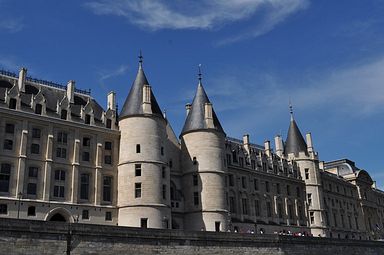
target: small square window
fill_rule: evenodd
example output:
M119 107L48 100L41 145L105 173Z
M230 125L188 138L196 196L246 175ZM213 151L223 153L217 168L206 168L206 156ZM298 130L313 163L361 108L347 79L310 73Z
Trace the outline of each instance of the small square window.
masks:
M27 194L32 195L36 195L37 188L37 184L35 183L28 183L27 188Z
M110 165L112 164L112 156L110 155L105 155L104 158L104 163Z
M105 213L105 220L108 221L112 221L112 212L109 212L109 211Z
M32 138L39 139L41 136L41 130L37 128L33 128L32 131Z
M40 145L38 144L31 144L31 153L34 154L39 154L40 152Z
M29 206L28 208L27 215L30 216L36 216L36 207L34 206Z
M6 133L10 134L14 134L15 125L13 124L6 124L6 131L5 129Z
M89 218L89 210L83 210L82 213L82 219L84 220L88 220Z
M90 153L88 152L82 152L82 161L84 161L89 162L90 160Z
M56 157L60 158L64 158L65 160L66 156L66 148L57 148L56 151Z
M13 140L7 139L4 140L4 144L3 146L4 150L12 150L13 148Z
M8 214L8 209L7 204L0 204L0 214L4 214L2 215L7 214Z
M36 167L29 167L28 176L31 178L37 178L38 174L38 168Z
M35 107L35 113L41 115L42 113L42 105L40 104L36 104Z
M83 146L88 147L90 146L90 141L92 140L88 137L83 137Z
M106 149L104 150L112 150L112 142L108 141L106 141L105 144L104 148Z

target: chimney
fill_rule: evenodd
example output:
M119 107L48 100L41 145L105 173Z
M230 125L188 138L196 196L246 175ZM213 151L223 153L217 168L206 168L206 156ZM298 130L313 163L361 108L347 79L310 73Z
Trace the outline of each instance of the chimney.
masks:
M107 109L114 110L115 110L116 102L116 93L112 91L110 92L109 93L107 97Z
M271 153L270 142L271 141L267 140L264 142L265 152L268 157L271 157Z
M151 102L151 89L150 85L147 85L147 84L143 86L143 112L146 113L150 114L152 113Z
M214 127L213 122L212 105L211 103L205 103L205 116L204 116L207 127L208 128L212 128Z
M310 153L310 154L314 152L313 147L313 145L311 133L307 133L306 135L306 139L307 143L308 153Z
M243 134L243 143L244 147L249 155L250 153L250 147L249 134L245 134L244 136Z
M283 143L282 139L280 135L276 135L278 136L275 136L275 142L276 154L280 157L282 157L283 153Z
M27 73L27 69L25 68L21 68L19 73L18 82L18 88L20 92L25 92L25 82Z
M68 100L70 103L74 103L74 96L75 86L75 82L74 80L70 80L67 85L67 96Z
M185 106L186 111L186 115L187 117L191 109L192 105L189 103L188 102Z

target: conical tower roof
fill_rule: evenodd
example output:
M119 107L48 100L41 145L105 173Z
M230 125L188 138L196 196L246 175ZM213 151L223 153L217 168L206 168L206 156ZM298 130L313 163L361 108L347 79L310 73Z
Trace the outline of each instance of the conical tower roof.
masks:
M131 87L131 89L126 99L119 116L120 120L127 117L140 115L144 114L142 104L143 106L143 89L144 85L150 85L145 75L142 65L141 60L140 61L139 68L137 73L136 78ZM158 104L154 95L151 89L151 105L152 113L163 117L161 110Z
M285 155L287 155L291 153L294 153L297 157L299 153L299 152L303 152L307 153L307 145L296 123L293 116L292 107L291 108L291 119L287 137L284 150Z
M200 77L196 93L192 103L191 108L185 122L184 126L182 130L181 135L185 134L185 133L197 130L210 129L215 129L220 132L225 133L220 123L214 110L212 109L213 124L213 128L209 128L205 120L205 103L211 103L203 87L201 81Z

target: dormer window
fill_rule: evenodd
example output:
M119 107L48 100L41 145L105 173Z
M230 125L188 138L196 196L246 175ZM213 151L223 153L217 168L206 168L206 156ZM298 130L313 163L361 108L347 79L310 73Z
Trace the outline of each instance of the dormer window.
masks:
M67 110L61 110L61 114L60 118L64 120L68 119L67 118Z
M15 98L11 98L9 101L9 108L12 109L16 109L16 106L17 102Z
M42 113L42 105L40 104L36 104L35 109L35 113L41 115Z
M106 127L110 129L112 128L112 120L111 119L107 119L106 123Z
M86 114L85 117L85 124L90 124L91 120L91 116L88 114Z

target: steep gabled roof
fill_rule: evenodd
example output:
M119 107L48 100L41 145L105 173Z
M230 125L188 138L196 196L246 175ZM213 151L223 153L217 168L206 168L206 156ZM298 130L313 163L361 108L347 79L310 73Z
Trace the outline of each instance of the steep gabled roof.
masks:
M143 89L144 85L150 85L144 73L141 63L140 63L136 78L132 85L131 89L126 99L119 116L120 120L127 117L131 116L135 116L139 115L144 114L142 106L143 102ZM161 116L163 116L160 108L156 100L154 95L151 90L151 103L152 113Z
M291 114L291 119L287 137L284 150L285 155L287 155L293 152L296 156L300 153L298 152L303 152L307 153L307 145L292 115Z
M192 103L191 108L185 122L184 126L182 130L181 135L191 131L204 129L208 129L205 119L205 104L210 102L208 97L202 85L201 80L199 82L196 93ZM212 108L212 113L214 129L220 132L225 133L220 123L214 110Z

